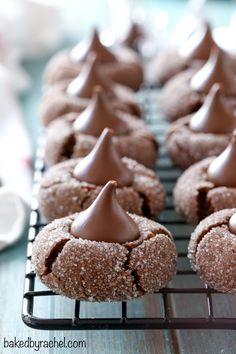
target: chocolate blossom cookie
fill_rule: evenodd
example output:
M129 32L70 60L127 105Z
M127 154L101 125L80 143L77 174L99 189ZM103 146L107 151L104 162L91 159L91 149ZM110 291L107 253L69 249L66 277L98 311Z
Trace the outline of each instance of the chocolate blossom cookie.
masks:
M82 111L87 107L92 96L94 87L99 85L103 89L112 105L113 109L117 109L139 117L141 116L141 109L137 99L135 93L129 89L127 87L112 83L103 73L103 75L97 70L98 62L97 57L91 54L82 68L80 74L72 81L70 83L66 80L54 85L51 89L49 89L43 97L39 109L39 118L43 125L47 126L50 122L67 113L74 112L80 113Z
M236 208L236 171L235 167L236 163L236 131L234 131L233 137L225 150L217 157L213 157L207 158L193 165L180 176L174 189L174 204L177 211L190 223L196 224L205 217L217 211L228 208Z
M134 161L125 157L121 158L118 154L112 142L112 131L106 128L97 141L91 152L86 157L78 159L71 159L53 166L46 171L41 181L38 196L39 206L41 213L45 216L47 220L51 220L79 212L86 208L92 203L106 183L113 178L117 183L117 197L122 207L127 211L150 218L156 218L165 205L165 191L158 178L153 171Z
M195 113L180 119L170 125L166 135L165 146L168 154L176 165L184 169L197 162L207 157L217 155L221 153L227 145L233 131L236 126L236 117L233 113L232 107L225 101L224 94L219 84L214 84L206 98L201 108Z
M95 88L93 98L86 109L80 114L68 114L52 122L48 127L46 132L45 159L48 166L70 158L78 157L82 157L86 155L90 152L104 128L111 128L114 132L114 136L113 140L116 148L120 155L129 157L148 167L154 167L157 156L158 145L154 136L146 127L142 121L122 112L114 111L107 97L100 88Z
M138 90L143 80L143 66L142 62L133 50L120 46L110 48L103 45L100 40L96 30L95 29L89 40L85 40L81 42L73 48L69 50L64 50L55 55L49 62L45 71L45 80L48 84L53 85L57 82L63 80L73 80L80 72L84 62L86 61L91 53L96 54L99 63L98 66L100 72L105 74L109 79L115 82L129 87L134 90Z
M206 61L209 57L211 48L215 43L212 37L211 29L208 23L202 22L193 32L182 44L179 49L175 48L170 48L164 49L159 51L152 63L152 69L154 80L161 85L163 85L171 78L177 74L191 67L200 68Z
M192 267L198 273L202 280L212 288L218 291L236 295L236 209L224 209L209 216L199 224L191 236L191 237L188 249L188 254Z
M167 285L175 273L176 269L176 249L170 232L163 226L146 218L125 212L121 207L116 197L116 182L109 181L88 209L61 219L57 219L43 228L37 236L33 245L32 256L32 264L36 273L44 284L55 292L71 298L92 301L119 301L142 296L147 293L152 293Z
M183 72L178 74L168 81L163 90L160 100L161 109L169 121L174 121L184 116L192 113L199 109L203 103L212 86L216 83L219 83L222 87L227 102L234 107L236 106L236 95L235 60L227 53L217 47L213 47L209 59L200 70L196 71L196 69L191 68Z

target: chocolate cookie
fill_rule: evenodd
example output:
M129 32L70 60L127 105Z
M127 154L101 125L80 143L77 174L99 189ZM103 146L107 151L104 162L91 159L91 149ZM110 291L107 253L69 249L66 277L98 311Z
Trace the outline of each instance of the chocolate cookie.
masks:
M178 74L168 81L163 90L160 100L161 109L169 121L174 121L184 116L192 113L199 109L205 99L205 97L215 83L219 83L224 91L227 102L235 109L236 102L235 68L231 57L220 49L213 48L210 58L200 70L193 69L189 69Z
M92 205L87 209L80 213L56 220L45 227L37 236L33 245L32 262L36 273L44 284L55 292L72 298L91 301L116 301L128 299L157 291L166 285L175 273L176 267L176 249L170 232L160 224L140 216L126 213L120 206L115 195L115 186L114 182L108 182Z
M58 164L48 169L42 178L38 195L39 206L40 210L47 220L51 220L69 215L73 213L82 211L90 205L101 191L103 185L98 185L78 180L74 174L75 168L82 159L71 159ZM131 185L127 186L122 186L117 188L117 197L122 207L127 211L150 218L155 218L164 209L165 203L165 192L163 187L155 173L133 160L123 157L122 161L127 168L133 173L134 177Z
M166 48L168 49L163 49L159 51L159 52L156 56L152 61L150 65L152 70L152 80L158 84L162 86L166 84L172 77L185 70L189 67L184 58L180 57L177 50L170 48Z
M165 146L168 154L176 165L184 169L201 160L207 157L217 155L221 153L227 145L230 139L232 132L236 125L236 118L232 110L230 110L224 99L224 95L221 88L218 84L214 84L211 90L207 96L201 108L195 113L180 119L170 125L166 135Z
M75 113L68 114L52 122L48 127L46 132L45 155L45 160L48 165L52 165L61 161L71 158L78 157L82 157L88 154L95 144L99 136L105 128L111 128L114 132L114 143L116 148L120 155L129 157L148 167L154 167L157 156L158 145L154 136L146 127L143 121L138 120L127 114L118 113L114 113L106 96L99 90L95 90L94 96L89 105L79 116Z
M236 238L235 229L236 209L224 209L209 216L199 224L191 236L191 237L188 249L188 254L192 267L199 275L204 282L214 289L225 293L236 294Z
M236 156L236 132L235 132L231 141L225 150L216 158L207 158L195 164L186 170L179 178L173 192L175 209L190 223L197 223L202 219L212 213L227 208L232 208L236 207L236 174L235 170Z
M214 41L212 37L211 30L209 24L205 23L200 23L200 25L182 44L179 48L169 48L161 50L157 55L152 64L154 80L161 85L163 85L170 79L177 74L191 67L200 68L209 57L212 46L215 45Z
M190 82L193 76L197 71L194 69L190 68L176 75L167 82L162 91L160 99L160 107L166 118L171 122L194 112L200 108L204 100L204 96L190 89Z
M49 62L46 68L44 77L46 82L53 86L56 82L64 80L73 80L81 71L83 64L91 53L93 53L97 55L99 62L99 71L113 81L119 84L127 86L134 90L138 90L143 80L143 66L141 61L134 51L124 47L118 46L115 48L109 48L103 45L100 41L97 31L95 29L89 41L83 41L73 48L68 50L64 50L55 55Z
M131 114L140 117L142 113L137 99L134 93L129 89L127 87L112 83L105 75L101 75L97 70L98 62L95 56L90 56L88 60L84 65L78 77L71 82L64 80L50 88L43 97L39 109L39 118L43 125L47 126L50 122L67 113L74 112L80 113L82 111L87 107L92 96L93 92L95 86L100 86L106 94L113 109L117 109Z

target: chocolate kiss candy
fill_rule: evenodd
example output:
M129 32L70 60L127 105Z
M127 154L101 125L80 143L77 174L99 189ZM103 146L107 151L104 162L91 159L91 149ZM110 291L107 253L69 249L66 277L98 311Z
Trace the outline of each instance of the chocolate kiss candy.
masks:
M143 37L143 33L141 28L139 24L134 22L132 22L131 26L123 41L123 43L129 46L135 46L138 39Z
M215 44L213 39L212 36L210 27L207 23L203 23L197 30L193 32L193 33L184 43L181 47L179 52L180 56L184 58L188 61L191 61L195 59L202 60L206 61L209 57L212 46Z
M210 165L208 169L207 174L208 180L212 182L215 186L236 187L236 167L235 169L236 163L236 130L235 130L232 137L231 141L228 146Z
M112 110L110 103L108 99L104 94L100 87L95 87L93 94L92 99L89 104L86 108L78 117L74 123L74 131L83 133L99 137L105 127L110 128L114 131L114 135L118 135L127 134L128 130L127 124L121 119L117 113Z
M91 98L93 90L96 85L100 85L107 94L113 94L112 82L109 81L109 79L102 76L98 70L97 65L98 67L98 62L97 58L94 54L90 54L87 62L85 62L80 73L69 85L67 89L67 93L72 96L75 96L85 98Z
M109 49L109 48L103 45L100 40L96 29L94 29L93 33L90 39L91 40L80 42L77 46L72 49L71 54L72 58L76 61L86 61L90 53L95 53L99 62L105 63L107 62L108 63L116 61L116 57L115 56Z
M139 230L136 224L131 218L121 207L116 196L116 181L109 181L103 188L99 195L89 208L79 213L78 217L74 221L71 226L71 234L77 238L81 238L93 241L114 243L118 243L122 244L136 240L139 236Z
M214 47L213 46L210 57L203 67L194 75L190 83L190 85L193 90L205 93L208 93L210 89L214 83L219 83L222 87L223 90L226 95L236 95L236 82L234 74L231 69L232 69L229 63L230 61L228 55L218 48Z
M222 92L221 88L219 84L214 84L211 89L204 102L201 108L194 114L190 120L190 126L191 130L198 132L210 133L215 134L226 134L232 132L236 125L236 117L231 113L229 108L222 96Z
M109 129L104 129L102 133L92 151L77 164L74 170L74 175L78 180L85 181L97 185L105 185L109 180L116 179L118 186L128 186L132 184L133 180L133 174L123 163L114 146L112 142L112 138L113 132Z
M229 221L229 228L230 232L236 234L236 213L234 213L231 217Z

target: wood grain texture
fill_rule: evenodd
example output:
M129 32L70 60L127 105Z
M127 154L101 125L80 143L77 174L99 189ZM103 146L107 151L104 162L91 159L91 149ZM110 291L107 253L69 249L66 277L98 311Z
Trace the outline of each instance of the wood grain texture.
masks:
M180 354L187 354L191 353L198 354L235 354L236 350L236 331L226 330L179 330L175 332ZM191 297L182 295L178 297L175 297L175 301L173 305L173 313L177 315L190 315L198 317L204 316L206 312L206 297L196 295ZM236 297L222 294L214 294L213 299L215 312L215 316L232 317L236 317ZM202 286L201 282L197 276L189 276L187 281L189 286ZM186 278L178 277L175 280L175 286L186 286Z

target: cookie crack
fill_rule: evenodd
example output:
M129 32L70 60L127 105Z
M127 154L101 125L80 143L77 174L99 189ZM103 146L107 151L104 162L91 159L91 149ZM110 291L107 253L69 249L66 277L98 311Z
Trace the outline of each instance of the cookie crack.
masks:
M57 182L53 182L49 184L45 185L41 185L40 188L42 190L44 190L51 189L52 187L59 186L67 183L64 181L59 181Z
M205 187L200 187L197 192L198 192L197 197L197 202L198 208L197 212L198 220L202 220L203 219L207 216L213 212L210 202L207 198L207 195L210 189L211 188Z
M80 283L84 293L84 297L89 297L89 295L84 284L85 284L85 279L82 274L80 274L81 280L81 282Z
M67 139L64 143L64 145L62 151L62 158L68 159L72 156L74 151L74 147L76 143L76 141L75 134L73 133L70 135L69 135Z
M56 244L52 249L49 255L45 260L45 267L46 269L42 275L45 276L51 273L52 273L52 269L53 265L56 261L58 257L62 251L65 245L70 239L63 239L56 243Z
M219 222L212 225L203 232L199 236L197 239L196 243L197 247L196 246L196 250L195 254L197 252L197 248L199 244L206 235L214 229L218 227L225 227L229 224L225 221L221 223Z
M152 219L153 217L150 206L149 205L149 201L146 195L143 193L139 191L138 192L139 195L142 200L142 212L145 217L150 218Z
M199 235L195 242L195 246L194 248L188 247L188 258L189 258L194 270L196 270L195 265L195 258L198 251L199 245L206 235L213 230L218 227L227 227L228 223L228 222L223 221L225 222L216 222L212 225L211 225Z
M179 141L175 141L175 144L177 148L176 150L179 150L179 154L177 155L181 156L185 156L185 160L187 159L188 162L190 158L191 160L192 158L192 154L190 154L190 150L186 151L188 150L183 149L182 144L181 146ZM187 167L186 165L183 167Z
M137 290L137 291L143 295L146 293L146 292L139 283L140 277L138 274L138 271L135 269L130 268L130 261L132 250L127 248L128 253L126 257L126 259L124 263L124 269L131 272L130 274L131 274L133 285Z

